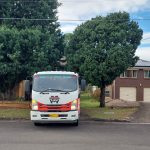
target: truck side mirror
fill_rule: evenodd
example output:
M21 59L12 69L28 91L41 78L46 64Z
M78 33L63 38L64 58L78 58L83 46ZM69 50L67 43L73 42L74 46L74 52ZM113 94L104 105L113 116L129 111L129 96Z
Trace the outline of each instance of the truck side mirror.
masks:
M30 95L31 97L31 85L30 80L26 80L24 81L25 89L25 100L30 100L31 99Z
M85 91L86 87L86 80L85 79L81 79L81 86L80 84L81 88L81 91Z

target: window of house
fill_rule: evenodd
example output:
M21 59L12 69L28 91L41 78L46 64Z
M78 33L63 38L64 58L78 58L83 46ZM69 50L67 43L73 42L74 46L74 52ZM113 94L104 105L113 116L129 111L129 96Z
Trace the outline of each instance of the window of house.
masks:
M138 71L136 70L128 70L126 71L119 76L122 78L137 78L137 75Z
M145 70L144 73L144 78L150 78L150 70Z

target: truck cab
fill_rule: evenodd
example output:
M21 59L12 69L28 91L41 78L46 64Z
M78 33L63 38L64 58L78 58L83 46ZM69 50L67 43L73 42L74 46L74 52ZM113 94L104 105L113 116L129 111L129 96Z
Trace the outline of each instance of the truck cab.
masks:
M72 123L77 126L78 124L79 117L80 113L80 101L79 94L80 96L79 83L78 78L79 78L78 74L74 73L75 72L55 71L42 71L44 72L39 72L34 74L33 78L32 93L32 105L31 103L32 109L30 114L31 116L31 120L35 123L33 124L38 125L41 123Z

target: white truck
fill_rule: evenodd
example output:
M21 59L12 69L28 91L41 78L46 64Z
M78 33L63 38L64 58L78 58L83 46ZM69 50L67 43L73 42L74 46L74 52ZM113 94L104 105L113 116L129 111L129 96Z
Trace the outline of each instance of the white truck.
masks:
M72 123L77 126L78 126L80 110L80 99L79 94L80 96L79 82L78 78L79 78L78 74L74 73L75 72L55 71L42 71L44 72L39 72L34 74L33 78L32 93L32 103L31 105L32 109L30 113L31 117L31 119L37 127L40 123L52 123L50 122L57 123Z

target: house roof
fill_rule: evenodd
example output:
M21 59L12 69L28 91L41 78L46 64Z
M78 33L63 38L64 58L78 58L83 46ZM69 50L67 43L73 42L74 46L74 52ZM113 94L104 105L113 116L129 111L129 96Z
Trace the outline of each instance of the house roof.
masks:
M137 60L139 61L135 64L135 67L150 67L150 61L148 61L140 59L141 60Z

